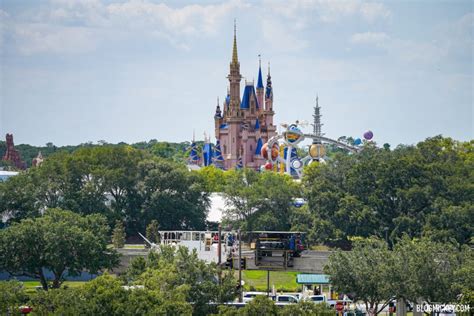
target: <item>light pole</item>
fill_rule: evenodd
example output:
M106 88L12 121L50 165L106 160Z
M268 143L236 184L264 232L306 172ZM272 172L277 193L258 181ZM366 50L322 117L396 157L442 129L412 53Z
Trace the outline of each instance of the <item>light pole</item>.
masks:
M218 229L218 264L220 267L221 263L221 243L222 227L220 223L219 222Z
M238 261L239 271L239 301L240 303L243 301L242 296L242 271L241 260L242 256L241 247L241 230L239 227L238 231L239 247Z

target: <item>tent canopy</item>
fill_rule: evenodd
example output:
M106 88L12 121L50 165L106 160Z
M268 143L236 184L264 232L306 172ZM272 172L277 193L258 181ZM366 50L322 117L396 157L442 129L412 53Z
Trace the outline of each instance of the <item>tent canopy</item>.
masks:
M329 275L323 274L297 274L297 277L296 282L299 284L308 284L306 285L313 284L330 284L329 279Z

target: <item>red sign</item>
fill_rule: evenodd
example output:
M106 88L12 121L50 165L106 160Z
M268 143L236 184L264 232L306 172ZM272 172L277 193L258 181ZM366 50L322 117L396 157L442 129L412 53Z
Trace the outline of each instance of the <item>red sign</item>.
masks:
M337 312L343 311L344 307L343 303L341 302L336 302L335 308Z

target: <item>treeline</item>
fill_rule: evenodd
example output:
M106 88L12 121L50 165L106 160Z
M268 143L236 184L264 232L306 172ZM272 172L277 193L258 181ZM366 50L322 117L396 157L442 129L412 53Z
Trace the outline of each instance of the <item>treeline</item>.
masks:
M200 172L206 180L207 191L220 191L225 195L229 208L224 221L234 227L239 226L249 230L291 230L307 231L311 243L321 243L348 248L353 237L366 237L377 236L392 244L402 236L418 237L425 236L439 242L473 243L474 218L474 141L460 142L438 136L419 143L415 146L400 146L393 150L386 146L380 149L368 143L360 153L350 155L343 152L337 152L324 164L312 164L305 169L301 184L284 175L270 172L259 173L251 170L224 172L214 168L204 168ZM294 201L300 197L308 203L300 207Z
M147 149L137 149L127 145L106 145L80 148L71 153L58 152L50 156L40 168L33 168L0 184L0 213L12 221L37 216L47 208L62 208L85 214L99 213L105 216L112 227L117 219L123 221L128 234L144 233L146 225L155 219L159 224L159 229L206 229L206 217L209 207L209 192L221 192L225 197L227 208L224 218L224 227L240 227L245 230L296 230L308 232L308 240L312 243L321 243L342 247L350 247L352 238L377 236L388 241L391 245L401 236L420 237L425 236L437 241L463 244L472 243L474 224L474 141L462 142L437 136L411 146L399 146L392 150L387 146L379 149L369 142L359 154L335 152L326 164L312 164L305 169L303 181L295 181L288 176L272 172L259 172L247 169L223 171L213 167L206 167L197 172L189 172L184 164L158 157Z
M208 195L203 188L202 179L197 174L188 172L185 166L165 159L156 157L146 151L135 149L130 146L104 146L80 148L72 153L60 152L53 154L38 168L32 168L0 184L0 213L11 222L17 222L24 218L37 217L48 208L58 208L70 210L83 215L98 213L105 216L110 226L117 220L123 221L129 234L135 235L139 232L144 232L146 225L154 219L160 223L160 229L205 229L209 200Z
M50 142L43 146L35 146L27 144L19 144L14 146L20 153L22 160L26 162L27 167L31 167L32 161L33 158L37 157L38 153L41 152L44 158L48 157L53 154L60 152L71 153L82 148L87 148L103 146L126 146L127 144L123 142L116 144L111 144L101 140L96 143L90 142L84 143L77 145L57 146ZM155 139L153 139L147 142L144 141L130 144L132 148L143 150L155 156L168 159L177 162L184 162L187 158L187 154L191 143L187 142L174 143L168 142L160 142ZM4 156L6 149L6 145L5 141L0 141L0 158ZM7 162L2 162L0 159L0 165L12 168Z

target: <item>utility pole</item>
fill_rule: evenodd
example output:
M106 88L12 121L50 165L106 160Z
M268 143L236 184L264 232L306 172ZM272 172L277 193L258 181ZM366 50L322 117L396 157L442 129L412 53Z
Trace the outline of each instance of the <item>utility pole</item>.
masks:
M218 264L220 267L221 263L221 243L222 231L222 227L220 223L219 222L218 229Z
M267 270L267 297L271 296L270 295L270 270Z
M240 304L243 300L242 297L243 292L242 291L242 268L241 264L242 254L241 245L242 241L241 234L241 230L239 227L238 231L239 247L238 261L239 271L239 300Z

